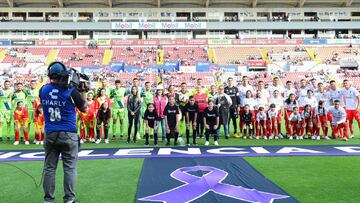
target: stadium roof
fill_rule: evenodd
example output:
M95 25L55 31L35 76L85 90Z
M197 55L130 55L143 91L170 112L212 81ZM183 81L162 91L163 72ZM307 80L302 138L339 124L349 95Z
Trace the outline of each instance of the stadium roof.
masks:
M137 8L142 7L152 7L156 8L167 7L165 8L173 7L217 7L230 8L237 7L241 8L264 7L331 7L348 7L353 6L356 4L360 5L360 0L0 0L0 5L4 7L43 7L47 6L68 7L93 7L101 5L103 7L125 7L129 8L133 7Z

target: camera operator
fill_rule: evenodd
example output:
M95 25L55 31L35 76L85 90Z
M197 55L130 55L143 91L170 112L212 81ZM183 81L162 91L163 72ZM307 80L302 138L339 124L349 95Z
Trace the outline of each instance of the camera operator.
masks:
M39 94L44 111L45 125L45 132L46 136L44 145L45 151L44 178L43 187L45 193L44 198L44 203L51 203L55 202L55 179L57 166L60 153L63 162L64 178L64 203L78 203L75 199L75 185L77 177L77 167L78 151L79 147L78 143L79 139L77 134L75 106L82 112L87 112L86 92L87 88L85 83L76 84L80 87L74 85L70 85L69 76L71 79L74 73L70 71L61 62L54 62L48 66L48 76L50 80L50 83L43 86L40 90Z

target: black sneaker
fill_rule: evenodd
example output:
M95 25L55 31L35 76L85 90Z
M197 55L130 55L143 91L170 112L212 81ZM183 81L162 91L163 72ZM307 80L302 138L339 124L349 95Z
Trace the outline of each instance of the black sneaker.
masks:
M168 142L167 141L166 146L170 146L170 142Z
M128 138L127 143L130 144L130 139L129 140Z

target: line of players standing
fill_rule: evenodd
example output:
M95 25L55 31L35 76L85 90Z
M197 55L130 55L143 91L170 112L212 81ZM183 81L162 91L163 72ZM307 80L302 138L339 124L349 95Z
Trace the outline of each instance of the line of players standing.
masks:
M170 139L173 138L176 146L179 134L186 135L186 144L190 145L190 131L192 130L192 144L196 145L196 139L205 135L206 139L205 145L209 145L209 136L214 134L214 144L218 145L217 139L221 132L220 127L223 126L225 138L230 138L229 125L232 121L234 133L233 137L238 139L241 132L244 139L278 139L286 136L290 139L302 139L307 136L316 139L330 139L328 135L328 122L330 120L333 138L341 137L345 140L354 137L353 120L360 121L359 106L359 92L351 86L349 81L344 80L342 89L338 89L335 81L330 81L328 85L311 78L309 85L307 80L301 79L299 88L294 88L292 81L287 81L285 86L281 85L279 78L274 76L272 83L266 89L265 82L259 81L255 87L249 84L249 77L243 76L241 84L235 85L234 78L228 78L226 86L221 85L217 87L213 84L209 89L203 88L202 80L198 79L196 88L189 91L184 81L177 92L174 85L169 85L166 90L162 84L156 86L156 91L152 91L152 83L146 82L142 88L139 79L134 78L131 89L124 87L120 81L116 79L114 88L110 88L107 80L103 79L99 88L89 92L87 97L90 110L86 113L78 113L78 119L80 130L81 142L89 141L99 143L104 139L105 143L109 143L109 130L111 126L113 134L112 140L116 138L116 133L120 131L120 139L126 134L128 143L132 142L136 143L140 136L141 131L145 132L145 145L149 145L149 133L154 139L154 145L158 145L158 131L161 127L161 140L170 146ZM2 132L6 131L9 136L12 120L15 124L15 144L19 143L20 128L24 130L25 144L29 143L28 133L31 122L35 123L35 143L41 144L44 138L42 109L37 96L38 90L36 81L31 81L29 89L23 90L23 83L16 83L16 92L11 89L9 80L5 82L0 95L0 123L2 127ZM282 124L284 120L286 130L286 134L282 132ZM127 123L127 134L124 128ZM181 129L187 129L183 133ZM133 137L131 135L134 127Z

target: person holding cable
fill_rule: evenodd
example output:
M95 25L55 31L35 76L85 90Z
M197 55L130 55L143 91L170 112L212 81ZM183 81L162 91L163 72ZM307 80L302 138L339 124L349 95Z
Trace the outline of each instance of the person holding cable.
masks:
M77 134L76 117L75 107L82 112L87 112L87 108L86 95L87 87L85 83L80 81L80 77L84 79L88 76L78 73L73 69L68 68L63 64L59 62L52 62L48 68L48 76L50 80L50 84L45 84L39 91L40 100L44 110L45 126L45 141L44 145L45 151L44 176L43 186L45 203L51 203L55 202L55 176L60 154L63 162L64 178L64 195L63 199L64 203L78 203L75 199L75 187L77 176L77 164L79 145L79 139ZM74 82L69 80L71 77L72 81L77 75L78 80Z

